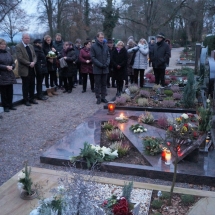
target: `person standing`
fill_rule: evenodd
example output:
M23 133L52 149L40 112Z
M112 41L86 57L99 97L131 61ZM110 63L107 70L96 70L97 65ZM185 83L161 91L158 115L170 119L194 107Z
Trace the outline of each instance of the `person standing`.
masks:
M84 49L83 47L80 51L79 57L79 61L81 66L80 67L80 72L82 73L83 81L83 89L82 93L86 93L87 83L88 74L89 74L91 89L93 93L94 91L94 78L93 71L92 62L90 54L91 43L90 41L86 41L84 44Z
M37 61L35 52L33 47L30 43L30 35L27 33L23 33L22 37L22 41L18 44L16 46L16 54L18 62L18 73L20 76L22 80L22 88L24 103L27 107L32 105L30 103L34 104L38 104L34 98L35 84L35 65L36 61Z
M53 41L53 45L56 50L57 54L59 54L63 49L63 42L62 37L60 33L56 33L55 37L55 41ZM63 86L63 80L61 76L61 70L59 62L57 60L57 71L59 79L59 84L56 83L58 83L57 81L57 77L56 75L55 85L58 85L59 88L62 88Z
M105 103L109 103L108 102L105 98L106 94L107 78L107 74L109 73L108 67L109 69L110 59L110 55L108 47L106 43L104 43L104 33L102 32L98 32L97 35L95 44L92 45L91 50L91 56L93 64L93 71L95 83L95 92L97 100L97 102L95 103L100 104L101 102ZM100 94L101 92L101 96Z
M43 80L46 73L47 74L48 73L47 68L46 57L43 51L42 47L42 43L41 39L35 39L33 43L34 43L34 50L36 54L37 58L37 61L35 65L36 75L36 83L37 99L40 100L47 100L47 96L46 98L43 94L42 87Z
M126 80L127 80L127 60L127 51L124 46L124 44L122 41L118 41L112 55L113 73L113 77L114 77L117 83L117 92L116 96L121 96L122 91L123 87L123 81Z
M64 84L65 91L64 89L63 93L70 93L72 92L74 75L76 74L77 70L77 63L78 59L72 44L70 42L66 41L65 43L64 41L63 49L60 54L58 58L61 59L63 57L67 64L67 67L62 68L62 76Z
M156 38L152 37L149 44L149 68L151 66L152 62L152 54L155 43L155 39Z
M169 45L165 42L165 36L163 33L159 33L156 37L157 37L157 42L154 46L152 54L152 65L154 72L155 78L155 82L158 86L160 83L163 88L165 85L165 71L168 60L170 56L170 49Z
M169 64L171 56L171 51L172 47L171 43L169 39L166 39L165 42L169 45L170 51L170 57L168 59L167 63L167 67L169 67Z
M11 55L6 49L6 42L5 40L0 38L0 80L1 98L1 102L4 109L4 112L8 112L11 110L16 110L16 108L12 106L13 96L13 84L15 84L17 83L13 70L15 67L15 65L13 59Z
M45 76L45 83L47 90L47 92L48 96L52 97L54 95L58 95L55 91L54 82L56 79L56 72L57 66L56 62L57 54L56 49L54 48L51 36L47 35L45 35L43 43L43 50L46 56L47 62L47 66L48 72ZM47 57L50 52L53 52L55 56L56 57ZM49 80L49 76L50 78L50 83Z
M149 52L149 50L148 45L145 39L141 38L137 46L133 47L135 48L128 49L128 53L133 52L134 52L133 59L133 64L132 68L134 69L134 83L138 85L138 81L139 74L140 72L140 84L139 86L142 88L144 84L144 72L146 68L147 70L148 60L147 56Z
M79 60L80 49L81 50L82 49L81 40L82 39L77 38L79 39L76 39L74 47L74 49ZM82 73L80 71L80 63L78 59L77 66L77 73L79 73L79 85L82 85L83 81ZM75 74L74 79L74 86L76 85L78 80L77 79L77 74Z

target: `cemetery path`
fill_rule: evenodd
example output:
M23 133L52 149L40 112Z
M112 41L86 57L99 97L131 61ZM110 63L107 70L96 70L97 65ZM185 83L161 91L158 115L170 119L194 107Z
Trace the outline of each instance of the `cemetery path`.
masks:
M0 185L1 185L23 168L24 162L28 160L28 165L38 167L56 170L66 170L65 167L54 166L40 163L39 159L41 154L54 144L58 140L64 137L69 132L75 129L79 124L83 122L85 118L93 114L98 110L103 108L103 104L97 105L95 95L90 91L88 83L88 88L86 93L81 93L82 89L80 85L75 88L71 94L62 93L62 90L58 90L59 95L51 98L45 101L39 101L39 105L33 105L29 107L22 105L17 106L17 110L6 113L1 113L0 126ZM171 182L153 179L116 174L96 172L97 175L112 178L116 178L124 180L131 180L166 185L170 185ZM170 67L175 67L176 62L183 48L172 49L172 56L170 62ZM116 88L109 88L108 92L107 101L113 98L116 92ZM188 184L177 183L176 186L183 187L192 187ZM77 171L85 173L88 171L69 169L72 171ZM204 186L200 189L209 190L212 188ZM198 189L199 186L192 185L193 188Z

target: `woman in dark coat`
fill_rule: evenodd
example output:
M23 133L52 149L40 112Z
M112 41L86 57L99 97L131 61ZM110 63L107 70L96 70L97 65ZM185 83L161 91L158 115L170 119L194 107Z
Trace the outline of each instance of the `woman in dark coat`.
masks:
M123 87L123 81L126 80L127 80L127 51L124 46L124 44L122 41L118 41L117 45L116 43L116 48L113 52L112 58L113 68L113 77L115 78L117 85L117 94L115 95L119 96L121 95Z
M11 55L6 49L6 42L4 39L0 39L0 77L1 97L1 102L4 109L4 112L9 112L9 110L16 110L16 108L14 108L12 104L13 98L13 84L17 84L16 80L13 70L15 67L15 65L13 59Z
M54 53L57 58L57 53L55 48L54 47L52 42L52 38L48 35L47 34L44 38L43 45L43 50L46 56L47 62L47 66L48 72L45 76L45 83L47 90L47 92L48 96L59 95L55 92L55 88L54 82L56 79L56 75L57 65L56 58L51 57L47 57L50 51L54 52ZM50 83L49 81L50 79Z
M66 41L65 43L64 41L63 49L60 54L59 58L64 58L67 63L68 66L63 68L61 74L63 79L65 91L64 89L63 93L69 92L67 93L71 93L72 92L73 84L73 80L75 73L76 75L77 70L77 66L78 58L72 44L70 42Z
M94 91L94 78L93 71L92 62L90 54L91 43L92 42L88 41L84 43L84 48L80 50L79 58L80 66L80 70L82 74L83 80L83 89L82 93L84 93L86 92L87 84L87 80L88 74L89 74L91 89L93 93Z

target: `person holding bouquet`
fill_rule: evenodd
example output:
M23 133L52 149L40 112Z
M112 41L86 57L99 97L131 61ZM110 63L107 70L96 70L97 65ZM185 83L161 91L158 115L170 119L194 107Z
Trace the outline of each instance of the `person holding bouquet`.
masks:
M56 49L54 48L51 36L47 35L44 37L43 44L43 50L46 56L47 62L47 66L48 72L45 76L45 83L47 90L47 95L51 97L54 95L59 95L55 92L54 83L54 82L56 78L56 72L57 66L56 62L57 54Z

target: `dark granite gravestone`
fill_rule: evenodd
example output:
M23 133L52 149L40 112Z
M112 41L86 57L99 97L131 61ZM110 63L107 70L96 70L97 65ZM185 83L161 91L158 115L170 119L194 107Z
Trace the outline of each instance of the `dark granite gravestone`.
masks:
M209 63L209 83L208 94L209 94L213 97L213 101L215 98L214 91L215 93L214 89L215 73L215 60L213 58L209 57L208 59Z
M200 43L196 43L195 54L195 74L197 74L199 65L199 61L201 49L201 44Z

